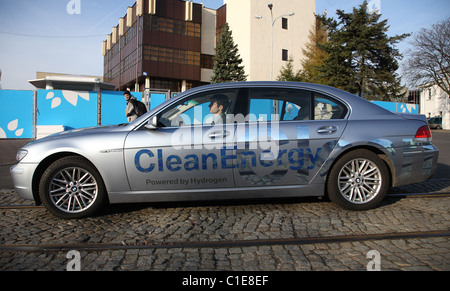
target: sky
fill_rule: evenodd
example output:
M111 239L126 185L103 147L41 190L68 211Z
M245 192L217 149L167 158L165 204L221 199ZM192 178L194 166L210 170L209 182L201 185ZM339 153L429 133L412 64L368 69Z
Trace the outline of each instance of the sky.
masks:
M2 73L1 85L3 89L26 90L35 89L28 81L36 78L36 71L83 75L103 76L103 57L101 53L102 42L118 23L120 17L125 16L127 7L134 4L136 0L18 0L12 1L0 0L0 69ZM382 15L381 19L388 19L389 30L388 34L392 36L401 34L418 32L421 28L430 28L431 25L450 17L450 0L370 0L369 4L373 7L379 8ZM316 0L316 13L320 14L326 9L329 17L337 18L335 13L337 9L351 12L353 8L362 4L364 0ZM223 0L194 0L195 3L202 3L209 8L216 9L223 5ZM397 45L402 54L409 46L407 40ZM282 0L286 1L302 1L300 0Z

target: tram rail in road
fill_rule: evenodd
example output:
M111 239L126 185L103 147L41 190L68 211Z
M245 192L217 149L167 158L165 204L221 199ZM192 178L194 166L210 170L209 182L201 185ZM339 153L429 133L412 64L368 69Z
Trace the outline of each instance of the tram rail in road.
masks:
M384 240L442 237L450 236L450 230L434 230L430 231L399 232L389 233L366 234L350 235L328 236L293 238L267 239L245 240L203 241L197 241L193 242L187 241L164 243L153 244L146 241L138 242L134 244L116 243L100 243L52 244L9 245L0 245L0 251L14 251L41 252L62 251L76 249L80 251L124 250L131 249L189 248L222 248L237 247L260 246L287 245L297 245L323 243ZM388 194L387 197L394 198L440 198L450 196L450 192L442 192L438 193L404 193ZM43 206L29 205L0 205L0 210L21 210L43 208Z
M0 251L21 251L34 252L67 251L75 249L79 251L127 250L132 249L191 248L223 248L238 247L261 246L286 245L298 245L324 243L333 243L362 241L385 240L420 238L445 237L450 236L450 230L439 230L435 231L427 231L405 232L374 234L350 235L316 237L294 238L268 239L246 240L203 241L191 242L175 242L155 244L144 243L130 244L130 245L114 243L101 243L97 244L91 243L63 244L47 244L13 245L0 245Z

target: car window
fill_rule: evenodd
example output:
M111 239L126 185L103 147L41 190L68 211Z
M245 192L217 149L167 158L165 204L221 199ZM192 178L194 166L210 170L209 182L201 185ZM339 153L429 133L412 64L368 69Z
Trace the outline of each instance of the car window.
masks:
M314 120L316 120L343 119L346 113L346 108L342 104L335 100L331 98L318 93L314 93Z
M238 89L232 89L228 90L217 90L199 93L185 98L166 109L159 115L159 120L160 126L169 127L189 126L198 125L207 125L223 123L227 123L227 116L233 113L237 101Z
M258 89L260 88L250 90L249 95L249 121L270 121L274 120L285 121L289 121L310 120L310 92L305 90L283 89Z

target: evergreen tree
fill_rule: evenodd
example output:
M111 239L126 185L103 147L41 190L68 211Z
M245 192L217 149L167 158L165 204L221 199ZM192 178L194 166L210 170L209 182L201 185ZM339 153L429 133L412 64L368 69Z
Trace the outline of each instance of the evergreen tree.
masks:
M244 69L242 65L242 60L239 54L237 45L235 45L232 37L232 33L227 23L226 23L220 36L217 43L215 56L214 59L213 76L210 83L234 82L241 81L246 81L246 77Z
M321 75L319 69L324 63L328 55L321 47L327 42L327 33L326 29L318 17L316 15L316 21L315 26L311 29L308 37L309 41L306 46L302 51L305 58L301 62L302 66L302 70L298 73L299 77L302 82L306 82L322 84L328 84L328 80Z
M374 12L368 12L368 4L365 0L359 8L354 8L351 14L337 9L338 21L330 18L318 16L328 30L328 42L321 46L328 55L327 59L319 69L323 78L328 79L328 85L340 88L366 98L388 100L399 95L401 89L399 78L395 71L399 68L397 60L402 58L399 52L394 45L410 35L406 34L389 38L386 33L389 27L386 20L380 21L381 14Z
M300 82L301 80L299 73L300 72L295 73L294 71L293 62L294 61L292 57L291 56L285 66L280 70L280 74L277 78L277 81L295 81Z

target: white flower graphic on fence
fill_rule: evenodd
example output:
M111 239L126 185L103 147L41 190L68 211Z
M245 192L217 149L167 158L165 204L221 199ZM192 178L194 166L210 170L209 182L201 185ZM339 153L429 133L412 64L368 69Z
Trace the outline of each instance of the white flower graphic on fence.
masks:
M76 107L78 101L78 97L80 97L88 101L89 101L89 92L82 92L66 90L61 90L62 94L65 99L71 104ZM60 106L62 101L60 97L55 97L55 92L51 91L47 93L46 97L47 101L48 99L52 99L51 103L51 107L52 109L57 107Z
M417 109L416 106L418 105L414 104L401 104L400 107L400 112L405 113L413 113L413 111Z
M18 129L19 121L20 120L17 119L10 121L7 126L7 129L12 132L14 131L15 136L19 137L22 136L24 129L22 128ZM0 127L0 138L7 138L7 135L5 131Z

